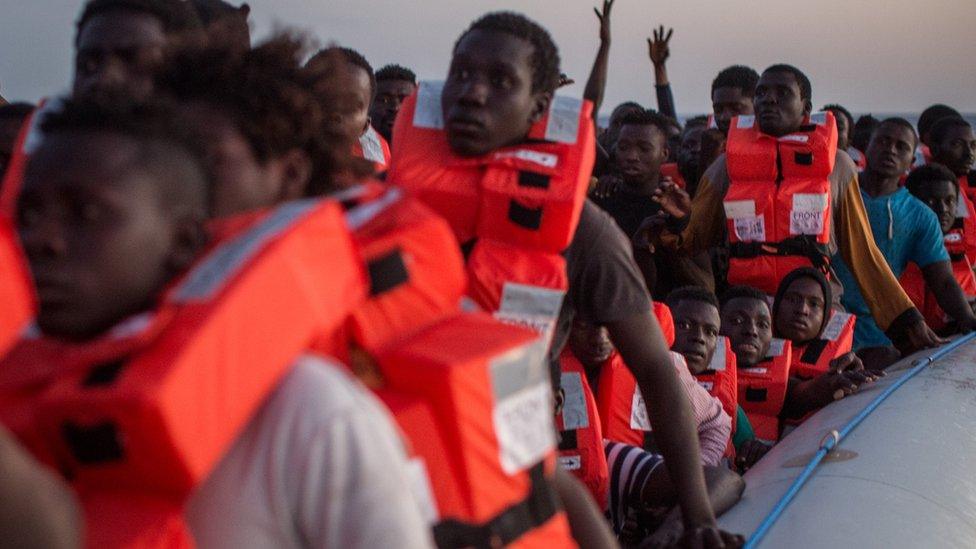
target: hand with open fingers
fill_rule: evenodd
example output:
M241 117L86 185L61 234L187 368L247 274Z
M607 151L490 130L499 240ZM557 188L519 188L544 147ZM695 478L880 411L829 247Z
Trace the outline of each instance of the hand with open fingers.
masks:
M745 473L767 453L773 446L758 439L751 439L742 443L736 453L735 466L741 473Z
M610 15L614 0L604 0L602 11L597 8L593 9L600 22L600 38L601 42L608 43L611 38Z
M657 29L653 29L653 38L647 38L649 57L654 66L660 66L664 64L670 55L669 43L674 31L673 27L665 30L663 24Z
M654 242L666 226L667 220L667 215L661 212L645 218L632 237L632 245L637 249L645 249L653 254L655 250Z
M616 175L611 174L609 175L605 175L598 180L596 184L590 192L590 197L598 199L605 199L615 194L623 183L620 177Z
M680 188L669 178L663 178L660 182L658 187L654 192L652 199L660 205L662 209L669 215L675 218L682 219L691 214L691 197L685 190Z

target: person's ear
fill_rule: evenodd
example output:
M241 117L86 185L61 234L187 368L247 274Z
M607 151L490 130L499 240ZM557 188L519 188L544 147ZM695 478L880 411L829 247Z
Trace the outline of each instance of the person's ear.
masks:
M306 194L311 180L313 168L311 159L303 150L295 148L287 152L277 159L279 166L281 180L276 203L303 198Z
M530 124L534 124L539 121L547 114L553 98L553 94L550 92L540 92L534 95L534 106L529 120Z
M167 261L167 267L174 276L184 271L191 266L206 246L209 240L209 236L204 225L204 215L195 215L188 212L178 216L174 224L173 245Z
M813 112L813 105L811 100L809 99L805 99L804 102L804 116L807 117Z

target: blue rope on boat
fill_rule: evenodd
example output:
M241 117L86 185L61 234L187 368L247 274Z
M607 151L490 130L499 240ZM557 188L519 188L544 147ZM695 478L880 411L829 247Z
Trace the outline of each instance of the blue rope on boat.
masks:
M914 367L880 394L839 431L832 431L821 443L818 451L753 534L745 545L745 549L754 549L761 541L781 516L785 510L813 474L816 468L827 455L831 451L885 400L908 381L928 366L950 353L962 345L976 338L976 332L972 332L961 337L943 347L931 355L917 360Z

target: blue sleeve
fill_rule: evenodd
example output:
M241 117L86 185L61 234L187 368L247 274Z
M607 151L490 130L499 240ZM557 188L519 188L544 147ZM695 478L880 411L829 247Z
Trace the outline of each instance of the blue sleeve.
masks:
M912 253L909 259L922 268L935 263L949 260L949 256L944 244L943 236L937 216L932 210L913 197L916 203L917 221Z

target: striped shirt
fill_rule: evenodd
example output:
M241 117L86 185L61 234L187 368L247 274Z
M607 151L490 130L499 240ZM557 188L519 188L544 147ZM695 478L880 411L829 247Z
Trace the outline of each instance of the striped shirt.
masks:
M604 449L610 475L610 491L606 513L616 534L621 534L627 524L637 520L638 510L642 503L643 491L651 475L659 465L663 464L663 458L659 455L647 452L637 447L604 439Z

